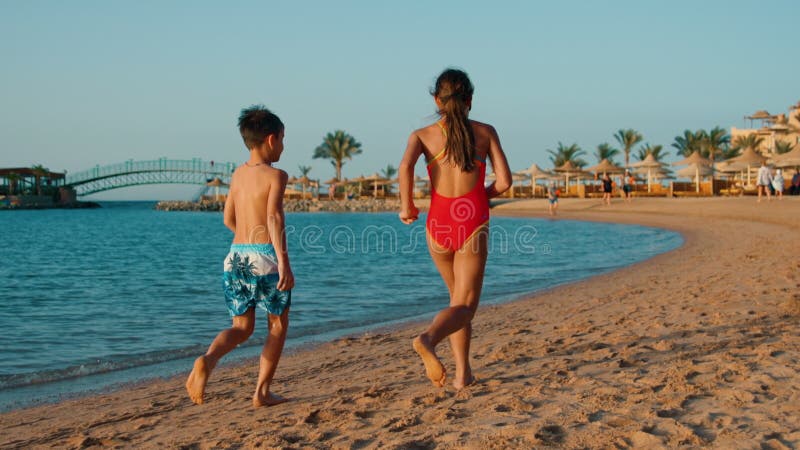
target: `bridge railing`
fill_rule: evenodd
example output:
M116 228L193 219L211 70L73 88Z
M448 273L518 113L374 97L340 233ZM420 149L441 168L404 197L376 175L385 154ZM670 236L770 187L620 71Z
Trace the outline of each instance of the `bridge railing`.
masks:
M103 166L98 165L89 169L71 174L66 177L65 185L73 185L90 181L129 173L146 172L184 172L205 173L211 176L228 177L236 167L236 163L205 161L199 158L194 158L190 160L170 160L166 158L161 158L154 160L135 161L131 160L119 163Z

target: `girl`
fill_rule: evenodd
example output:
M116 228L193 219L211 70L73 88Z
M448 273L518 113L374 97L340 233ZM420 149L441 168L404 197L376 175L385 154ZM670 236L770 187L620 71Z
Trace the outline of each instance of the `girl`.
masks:
M432 259L449 291L450 305L437 314L428 328L413 341L413 347L424 363L426 374L435 386L443 387L447 372L435 353L436 345L449 336L456 367L453 385L458 390L474 381L469 362L471 322L478 306L487 255L489 199L506 191L511 186L511 173L497 134L493 126L468 119L474 88L466 73L460 70L446 69L438 78L432 92L440 121L411 133L399 170L401 205L399 216L403 223L410 224L418 218L419 212L413 202L413 187L414 167L420 156L425 155L431 183L431 201L426 224L428 245ZM487 156L495 170L496 181L484 187Z

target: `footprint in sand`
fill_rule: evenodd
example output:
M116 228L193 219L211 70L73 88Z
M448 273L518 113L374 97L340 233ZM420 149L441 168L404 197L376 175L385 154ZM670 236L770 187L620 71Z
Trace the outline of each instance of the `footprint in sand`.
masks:
M557 445L563 443L566 436L566 432L560 425L548 425L539 429L534 435L543 445Z

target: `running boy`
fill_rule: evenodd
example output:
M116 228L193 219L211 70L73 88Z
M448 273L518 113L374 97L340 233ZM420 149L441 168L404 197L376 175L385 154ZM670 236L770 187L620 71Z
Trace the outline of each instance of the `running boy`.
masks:
M202 405L205 388L210 375L220 358L248 339L254 330L256 305L267 311L269 332L261 354L258 378L252 401L255 407L276 405L287 400L270 392L270 385L285 343L294 277L290 265L286 246L283 198L288 176L284 171L271 167L279 159L283 150L284 126L280 119L263 106L253 106L242 111L238 123L241 135L250 153L249 160L237 168L233 174L224 210L224 224L235 233L231 249L224 262L223 287L227 307L233 321L232 327L219 333L205 354L197 358L185 386L192 401Z

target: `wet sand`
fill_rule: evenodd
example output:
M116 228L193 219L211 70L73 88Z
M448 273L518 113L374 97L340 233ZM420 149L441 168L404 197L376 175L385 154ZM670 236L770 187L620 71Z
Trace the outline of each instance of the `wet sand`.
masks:
M410 342L426 325L418 323L341 339L283 357L272 390L291 399L289 403L259 410L250 407L258 361L235 367L221 365L213 374L203 406L192 405L184 390L185 376L141 384L121 391L0 414L0 448L176 447L181 448L524 448L551 445L567 448L671 448L681 446L731 448L799 448L800 439L800 197L766 203L747 197L702 199L638 199L605 207L597 200L562 199L558 218L642 224L680 231L686 240L681 248L616 272L552 289L512 303L480 308L474 321L473 368L478 382L463 390L432 387ZM496 215L546 216L545 199L506 203L493 209ZM449 373L454 370L446 341L437 350Z

